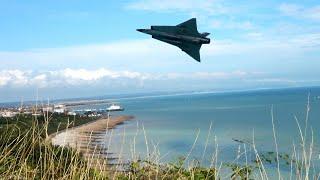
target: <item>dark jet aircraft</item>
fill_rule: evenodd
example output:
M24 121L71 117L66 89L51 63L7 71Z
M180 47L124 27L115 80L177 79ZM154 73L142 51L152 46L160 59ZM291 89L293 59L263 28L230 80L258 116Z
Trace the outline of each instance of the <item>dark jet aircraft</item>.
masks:
M200 62L200 52L199 52L202 44L208 44L210 43L210 39L206 37L210 34L208 33L199 33L197 29L196 19L194 18L191 19L176 26L151 26L151 29L137 29L137 31L151 35L152 35L152 38L171 44L178 47L183 51L199 62Z

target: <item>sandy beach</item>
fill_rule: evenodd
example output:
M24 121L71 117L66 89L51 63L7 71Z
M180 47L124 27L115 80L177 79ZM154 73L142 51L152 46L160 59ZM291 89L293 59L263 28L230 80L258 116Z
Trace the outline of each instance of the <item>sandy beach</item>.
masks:
M134 118L133 116L117 116L113 117L107 118L102 118L79 126L63 130L53 134L48 137L52 144L64 147L67 146L75 149L82 153L84 156L92 166L101 168L108 171L111 167L107 165L112 161L117 160L117 157L113 156L118 152L109 152L107 147L103 147L101 141L103 141L103 138L101 138L101 134L105 134L108 130L113 128L125 122Z
M133 116L116 116L118 117L103 118L80 126L73 128L73 130L80 132L89 132L102 131L113 128L118 125L121 124L126 121L130 120L134 118Z

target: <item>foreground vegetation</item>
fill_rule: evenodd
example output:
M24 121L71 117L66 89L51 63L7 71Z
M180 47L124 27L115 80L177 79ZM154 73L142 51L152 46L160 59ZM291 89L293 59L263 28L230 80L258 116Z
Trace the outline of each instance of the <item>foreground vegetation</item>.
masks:
M80 125L95 120L87 117L61 115L55 114L47 114L42 117L35 117L28 115L20 115L12 119L0 118L0 178L3 179L169 179L206 179L210 180L217 179L271 179L265 167L269 164L273 165L278 173L278 177L281 177L280 170L284 166L290 169L292 178L297 179L309 179L318 178L317 172L310 175L310 169L312 165L313 147L313 139L308 143L305 136L306 132L302 132L298 119L297 124L301 138L300 145L295 148L292 154L273 152L258 153L254 144L249 144L240 140L235 140L242 146L251 146L254 151L254 161L245 164L232 162L230 163L218 163L216 160L218 155L213 156L211 167L202 167L198 160L191 163L187 163L188 156L179 158L172 162L163 164L152 158L152 155L144 160L134 160L120 170L115 169L106 171L102 171L95 167L90 166L88 162L80 152L67 147L61 147L53 146L47 139L48 135L65 128ZM276 131L273 129L275 137L276 144Z
M37 124L36 125L39 129L44 130L46 130L41 133L41 135L46 135L45 133L51 134L64 129L69 128L87 123L97 119L96 117L90 117L77 115L75 116L69 116L64 114L50 113L44 113L44 115L42 116L33 116L29 114L20 114L15 117L11 118L8 118L0 117L0 126L8 128L15 127L13 126L18 127L21 131L25 131L30 129L35 122Z
M79 172L80 168L82 170L86 168L86 164L79 153L70 149L52 146L46 139L48 132L54 132L52 127L56 127L62 128L61 124L66 125L67 121L66 117L58 116L58 119L54 119L50 122L51 128L48 122L41 118L37 119L31 116L23 116L25 115L17 117L16 119L1 119L0 151L0 177L4 179L43 179L64 178L68 179L73 178L81 178L83 174ZM88 170L88 174L92 173ZM61 122L57 123L59 119Z

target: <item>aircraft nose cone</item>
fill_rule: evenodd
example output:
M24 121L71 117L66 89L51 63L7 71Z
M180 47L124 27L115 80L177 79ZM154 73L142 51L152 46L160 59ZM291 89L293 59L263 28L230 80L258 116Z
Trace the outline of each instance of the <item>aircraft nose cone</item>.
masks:
M137 31L142 32L144 32L144 29L137 29Z

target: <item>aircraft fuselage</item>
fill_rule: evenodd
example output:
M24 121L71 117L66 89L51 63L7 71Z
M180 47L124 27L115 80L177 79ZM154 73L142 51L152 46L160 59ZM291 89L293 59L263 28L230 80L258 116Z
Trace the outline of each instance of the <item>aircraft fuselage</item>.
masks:
M154 36L163 38L171 41L177 44L181 43L181 41L186 42L194 43L199 44L208 44L210 43L210 39L209 38L201 37L197 37L186 35L176 34L159 31L150 29L138 29L139 33L140 32Z

